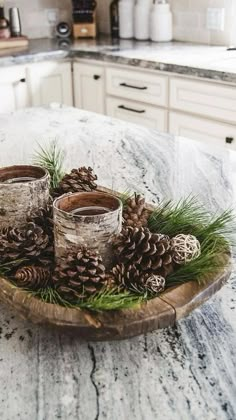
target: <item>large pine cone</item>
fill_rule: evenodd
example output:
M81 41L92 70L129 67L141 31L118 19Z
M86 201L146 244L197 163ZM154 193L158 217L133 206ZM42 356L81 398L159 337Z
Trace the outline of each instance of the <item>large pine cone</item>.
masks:
M142 293L157 294L163 291L165 287L165 278L159 275L156 275L143 272L134 265L129 265L127 266L123 264L118 264L113 268L112 272L117 285L124 289L128 289L132 291Z
M129 226L134 227L143 227L147 226L147 224L150 213L145 207L145 198L140 195L135 194L135 196L128 199L125 205L123 213L124 225L125 227Z
M50 269L44 267L38 266L26 266L18 269L14 277L16 282L19 287L21 287L33 290L46 287L50 281L51 273Z
M69 254L66 259L61 262L61 264L56 267L53 277L53 282L60 295L69 301L73 301L87 297L94 294L100 290L106 283L105 268L102 262L101 256L95 251L91 251L84 247L80 249L78 253Z
M114 242L114 247L117 257L118 263L123 263L126 265L134 265L143 272L159 274L165 277L173 270L172 258L171 251L170 238L167 236L150 232L149 228L135 228L129 227L124 229Z
M60 195L71 192L73 193L78 192L89 192L96 189L98 185L94 182L97 180L97 176L94 173L91 167L85 168L87 167L82 167L78 169L73 169L70 173L65 175L62 179L58 187L55 191L55 195Z
M48 236L41 227L32 222L31 222L21 228L5 228L0 231L0 263L6 263L20 259L25 258L30 259L38 257L45 251L49 243L49 238Z

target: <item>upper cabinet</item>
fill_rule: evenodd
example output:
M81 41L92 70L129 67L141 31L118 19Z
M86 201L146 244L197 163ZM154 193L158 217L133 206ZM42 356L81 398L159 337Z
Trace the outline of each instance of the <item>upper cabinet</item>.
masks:
M95 112L104 114L105 112L104 69L102 66L85 64L74 62L74 69L73 73L74 77L74 91L75 107Z
M22 108L24 108L30 105L26 80L25 66L12 66L10 67L4 67L0 69L0 113L6 112L10 112Z
M27 82L32 106L43 106L55 102L70 106L74 105L73 104L72 80L71 67L71 62L63 62L53 61L51 62L35 63L27 66L26 73Z

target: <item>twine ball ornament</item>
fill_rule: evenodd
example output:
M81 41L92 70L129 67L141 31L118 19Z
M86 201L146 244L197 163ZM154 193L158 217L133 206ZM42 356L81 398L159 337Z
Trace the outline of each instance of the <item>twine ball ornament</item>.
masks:
M171 246L173 253L173 260L176 264L183 265L193 260L198 258L201 254L201 247L200 243L196 237L192 235L190 235L180 234L171 239Z
M158 293L162 292L165 288L165 284L166 282L164 277L160 275L158 275L152 274L147 280L145 284L145 288L151 292L154 293Z

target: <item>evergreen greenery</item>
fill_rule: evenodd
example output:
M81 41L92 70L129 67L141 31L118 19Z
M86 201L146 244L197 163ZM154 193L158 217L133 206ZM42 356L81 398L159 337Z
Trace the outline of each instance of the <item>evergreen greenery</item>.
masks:
M34 164L42 167L48 171L50 175L51 179L51 189L57 188L63 176L63 170L64 154L61 149L57 145L56 140L53 140L46 149L39 144L39 150L35 154L33 161Z

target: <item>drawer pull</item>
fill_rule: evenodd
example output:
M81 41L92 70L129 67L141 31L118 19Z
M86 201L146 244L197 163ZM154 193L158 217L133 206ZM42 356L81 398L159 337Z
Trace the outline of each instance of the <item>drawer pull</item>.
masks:
M124 83L120 83L120 86L126 87L139 90L146 90L149 88L145 87L140 87L131 85Z
M25 83L27 81L25 80L27 79L24 78L20 79L21 84L22 83Z
M228 144L232 144L234 140L234 138L232 137L226 137L225 142Z
M99 75L95 75L93 76L94 80L98 80L102 77Z
M137 113L141 114L147 112L144 110L138 110L124 106L125 105L121 105L117 107L120 109L121 109Z

